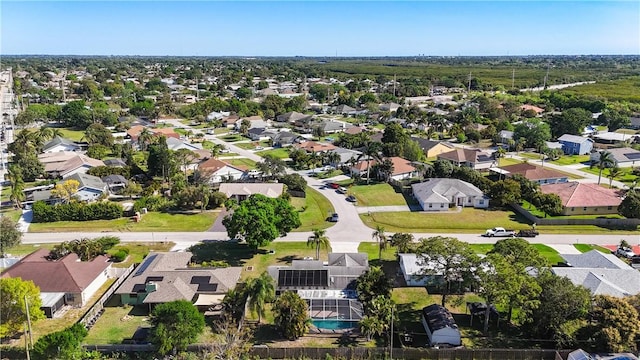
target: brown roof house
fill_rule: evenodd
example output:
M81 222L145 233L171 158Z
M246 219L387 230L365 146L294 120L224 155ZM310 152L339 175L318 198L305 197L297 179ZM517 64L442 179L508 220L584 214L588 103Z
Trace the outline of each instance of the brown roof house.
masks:
M330 151L336 149L336 146L328 143L321 143L313 141L306 141L301 143L292 145L297 149L301 149L307 152L314 152L314 153Z
M40 249L25 257L2 273L1 278L19 278L32 281L40 288L43 309L48 317L52 317L59 308L65 305L80 307L86 304L89 300L109 278L109 270L112 264L106 256L99 256L91 261L81 261L75 253L71 253L58 260L52 261L47 259L50 250Z
M202 310L214 311L221 306L222 301L227 291L234 288L240 277L241 267L214 268L198 267L189 267L193 254L189 252L155 252L148 255L144 260L129 276L114 293L120 295L122 304L138 305L147 304L150 309L157 304L179 300L186 300L192 302Z
M411 161L398 157L390 157L384 159L388 159L392 162L393 168L390 179L398 181L405 179L413 178L418 176L418 171ZM350 169L352 174L359 174L365 177L368 167L371 167L369 176L373 176L372 170L377 161L373 159L369 161L363 160L353 165Z
M244 177L246 173L245 170L239 168L215 158L210 158L198 164L198 169L204 176L209 177L209 182L212 184L216 184L225 181L231 181L240 179Z
M280 183L222 183L220 187L219 191L227 196L227 198L233 198L239 202L244 200L254 194L260 194L272 198L276 198L282 195L284 191L284 184Z
M539 188L544 194L556 194L561 198L563 207L562 215L609 214L616 214L619 206L622 200L614 189L607 189L596 184L572 182L544 185Z
M450 160L454 165L459 166L469 167L476 170L487 169L491 167L495 164L495 159L489 154L477 149L465 149L457 148L457 149L447 152L442 153L437 155L437 159Z
M551 169L527 163L520 163L518 164L510 165L497 168L492 168L491 171L499 173L509 178L515 175L520 175L531 181L535 182L541 185L547 184L564 183L568 182L568 176L561 172Z

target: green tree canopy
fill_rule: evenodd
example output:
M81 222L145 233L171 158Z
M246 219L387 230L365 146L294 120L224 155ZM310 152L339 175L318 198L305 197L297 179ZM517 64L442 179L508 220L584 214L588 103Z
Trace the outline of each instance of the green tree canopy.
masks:
M526 119L516 126L514 130L513 138L516 139L525 138L525 147L532 147L538 149L542 148L546 141L551 140L551 130L548 124L538 119Z
M19 245L21 241L23 233L19 229L18 224L7 216L2 216L0 219L0 257L4 257L6 250L12 247Z
M626 193L624 198L618 208L618 212L623 216L630 218L640 218L640 191L633 189L635 190L630 190Z
M204 316L190 301L182 300L178 300L157 305L153 310L150 316L150 321L153 326L151 333L151 339L154 344L158 346L158 352L164 355L173 352L185 350L188 345L196 341L199 335L203 332L205 324Z
M251 247L255 248L266 245L274 240L279 236L284 236L293 229L301 225L298 212L286 199L280 197L275 199L259 194L254 194L247 199L241 202L231 215L227 215L222 221L225 226L229 237L234 238L238 236L242 237L247 243Z
M624 299L608 296L600 295L596 295L594 301L594 305L591 312L591 317L593 324L587 332L593 334L597 342L597 350L602 350L615 352L632 351L636 350L636 339L640 338L640 318L635 308L628 302Z
M266 271L256 278L252 278L247 282L245 290L248 296L249 306L250 310L257 313L259 317L258 321L260 324L262 318L265 314L265 308L266 304L272 302L275 297L275 292L274 281L270 274Z
M84 351L81 345L83 340L89 333L82 323L76 323L70 327L61 331L48 334L38 339L34 346L32 354L35 359L40 359L44 360L53 359L82 359Z
M366 306L374 298L378 296L383 296L389 298L391 297L392 284L380 266L371 266L366 272L359 276L356 282L356 289L359 300Z
M304 335L307 331L309 326L310 320L308 313L308 307L306 301L299 296L296 292L290 291L286 291L277 299L273 308L275 325L280 329L286 339L295 340Z
M18 333L22 328L27 319L26 312L25 297L29 306L29 313L32 323L45 317L44 313L41 309L40 289L31 281L25 281L20 278L0 278L0 309L0 338L12 336Z

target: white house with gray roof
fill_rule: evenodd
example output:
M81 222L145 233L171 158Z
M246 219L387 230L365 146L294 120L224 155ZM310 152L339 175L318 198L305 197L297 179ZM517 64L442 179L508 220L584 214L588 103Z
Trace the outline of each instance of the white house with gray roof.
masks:
M475 186L467 182L458 179L438 178L433 178L421 183L412 184L412 189L413 195L420 205L423 211L448 211L450 205L463 207L488 208L489 204L489 198L485 196L483 192Z
M75 180L79 182L78 191L73 196L80 201L85 201L89 202L94 201L101 197L103 194L107 194L109 191L109 187L100 177L89 175L85 173L76 173L59 182L60 183L70 180Z
M617 297L622 297L640 294L640 272L619 259L615 255L602 253L596 250L593 250L586 253L580 254L561 254L565 261L570 266L566 267L556 267L550 268L555 275L566 277L575 285L581 285L590 290L593 295L605 295Z
M601 153L604 151L611 153L614 161L614 165L618 167L632 167L640 164L640 151L634 149L632 148L627 147L623 148L613 148L605 150L601 150L590 153L590 161L594 163L599 161Z
M42 153L48 153L64 151L73 151L71 152L79 151L83 148L74 141L58 136L56 136L45 144L42 149Z
M260 194L272 198L276 198L282 195L284 191L284 184L280 183L222 183L220 186L219 191L227 196L227 198L233 198L239 202L244 200L254 194Z

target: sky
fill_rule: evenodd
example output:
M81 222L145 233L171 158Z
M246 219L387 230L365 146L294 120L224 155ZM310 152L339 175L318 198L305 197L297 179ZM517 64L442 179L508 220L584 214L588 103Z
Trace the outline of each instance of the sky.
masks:
M452 56L640 54L640 1L452 1L239 1L46 1L42 2L1 0L0 5L0 55L35 54L65 55L258 56Z

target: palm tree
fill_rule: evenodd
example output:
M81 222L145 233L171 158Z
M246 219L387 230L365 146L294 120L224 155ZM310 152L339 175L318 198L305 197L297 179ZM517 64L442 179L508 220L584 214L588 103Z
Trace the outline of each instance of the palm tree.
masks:
M316 260L319 260L319 253L321 247L328 249L330 245L329 239L326 235L326 230L318 229L313 229L313 235L309 236L307 242L307 246L316 246Z
M217 158L220 154L226 147L224 145L220 144L214 144L210 151L211 151L211 155L213 158Z
M371 160L380 160L380 151L383 144L376 142L368 142L365 146L362 153L358 157L358 162L361 158L366 157L367 165L367 184L369 184L370 176Z
M372 233L372 237L373 239L378 241L379 247L379 259L381 262L381 253L383 249L386 249L387 241L384 227L377 225L376 230Z
M608 169L610 182L610 188L612 188L612 182L614 179L616 177L622 174L622 170L617 166L614 165L614 166Z
M258 321L260 324L262 316L265 314L265 307L266 303L273 301L275 297L275 291L273 278L265 271L259 277L250 279L247 283L248 302L249 308L252 312L256 312L259 317Z
M141 132L138 137L138 144L143 152L147 147L151 142L153 135L153 134L148 128L144 128Z
M22 176L22 169L17 165L11 165L8 170L7 175L7 180L9 180L11 184L11 188L10 199L18 209L23 208L21 202L25 200L24 189L24 182Z
M366 315L360 320L359 324L361 332L367 337L367 341L371 341L374 336L380 336L384 331L384 326L381 321L377 316L372 316Z
M598 184L600 184L601 180L602 171L606 168L613 166L615 163L613 156L613 154L607 151L601 151L599 157L600 158L596 161L599 171Z

